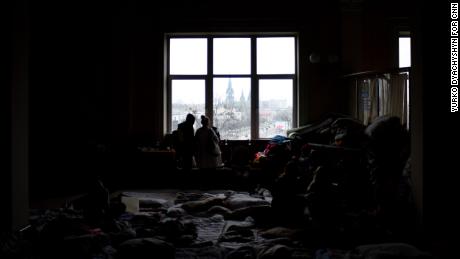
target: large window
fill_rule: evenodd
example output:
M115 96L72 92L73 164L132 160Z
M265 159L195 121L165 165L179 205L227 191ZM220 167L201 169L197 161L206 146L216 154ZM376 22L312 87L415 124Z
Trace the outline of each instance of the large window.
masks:
M167 78L167 104L168 131L176 130L178 123L183 121L188 113L194 114L197 120L194 128L199 128L200 116L205 114L210 117L213 125L219 129L222 139L236 140L240 139L270 138L276 135L286 135L287 130L296 126L297 107L296 102L297 85L296 58L296 35L254 35L226 36L220 35L192 36L175 35L167 35L167 54L166 58Z

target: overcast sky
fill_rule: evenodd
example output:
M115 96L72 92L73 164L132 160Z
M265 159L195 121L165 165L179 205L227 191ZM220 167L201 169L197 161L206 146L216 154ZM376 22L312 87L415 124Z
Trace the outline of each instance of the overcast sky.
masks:
M295 46L293 37L285 37L281 38L257 38L257 62L259 74L293 74L295 71ZM184 39L171 39L170 44L170 73L178 75L204 75L207 71L207 39L196 38L190 39ZM214 47L213 53L214 57L214 74L246 74L250 76L251 54L250 38L216 38L213 43ZM173 101L178 102L196 104L204 103L205 89L205 84L204 80L174 80L172 83L173 89L172 91ZM263 80L259 83L260 89L259 95L261 100L285 99L289 100L292 106L292 80ZM232 78L232 84L235 100L239 100L243 90L246 99L250 92L250 78ZM214 78L214 97L225 99L228 83L228 78Z

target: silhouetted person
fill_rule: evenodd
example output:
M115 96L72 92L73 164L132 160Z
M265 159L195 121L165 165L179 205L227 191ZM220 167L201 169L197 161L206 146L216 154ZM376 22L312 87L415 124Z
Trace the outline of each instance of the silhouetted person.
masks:
M209 118L202 115L201 120L202 127L197 130L195 135L196 143L196 160L197 164L200 169L212 169L220 166L222 162L221 157L221 151L219 145L219 138L214 129L210 127L209 123Z
M195 118L194 115L189 113L186 117L186 120L178 125L178 141L176 149L179 160L183 169L186 170L191 170L193 164L194 142L194 130L193 126L195 122Z

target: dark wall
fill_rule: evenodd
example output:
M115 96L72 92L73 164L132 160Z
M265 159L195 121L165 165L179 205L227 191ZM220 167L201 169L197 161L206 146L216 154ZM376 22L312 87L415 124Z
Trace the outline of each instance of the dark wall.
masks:
M25 227L28 221L28 137L28 38L29 34L27 16L28 9L26 1L18 1L11 3L2 3L0 8L1 12L1 19L0 32L5 43L0 50L0 84L1 106L0 119L1 123L0 134L2 155L0 159L0 201L3 206L3 212L0 218L0 231L9 230L15 230Z
M1 108L0 111L0 122L2 126L0 128L0 139L2 155L0 159L0 203L4 205L6 213L1 213L0 218L0 232L9 229L11 224L11 198L11 174L11 144L10 140L11 132L10 130L11 126L11 72L12 66L11 61L11 57L13 42L11 35L12 32L11 27L4 25L11 23L12 17L6 12L12 8L4 3L1 6L1 28L1 34L6 39L12 39L5 42L6 47L1 48L0 57L0 84L4 87L0 87Z
M397 1L393 0L387 1L378 0L374 1L363 1L353 5L353 1L346 2L342 5L341 28L341 32L342 44L341 48L342 58L341 68L344 74L354 73L366 71L381 71L390 70L398 67L398 31L411 30L411 22L414 18L414 5L418 5L413 1Z
M447 255L454 254L455 245L452 236L460 230L459 213L454 204L458 204L459 197L458 174L453 172L458 168L459 124L457 123L459 116L458 112L454 113L450 112L450 23L450 4L446 2L442 4L426 3L419 8L421 16L419 22L420 52L418 59L422 64L419 74L422 82L422 94L420 98L423 102L423 108L421 112L423 119L423 142L425 147L423 151L424 161L423 159L424 177L423 185L424 191L424 219L426 230L432 240L436 240L438 249L442 249L443 255L447 258L452 257ZM432 19L434 14L439 14L437 19Z
M86 153L88 145L98 139L103 139L112 135L110 124L112 119L111 97L109 67L112 62L110 53L112 49L110 42L111 30L110 10L94 9L92 5L55 3L42 3L30 2L30 9L30 81L30 174L32 195L71 189L68 183L78 185L78 181L84 179ZM119 101L119 107L123 107L123 101Z

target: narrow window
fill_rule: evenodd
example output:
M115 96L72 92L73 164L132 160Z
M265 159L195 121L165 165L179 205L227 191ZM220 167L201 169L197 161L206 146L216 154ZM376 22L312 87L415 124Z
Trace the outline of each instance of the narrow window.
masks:
M412 66L411 65L411 40L409 36L399 36L399 45L398 43L399 49L399 68L408 67Z

